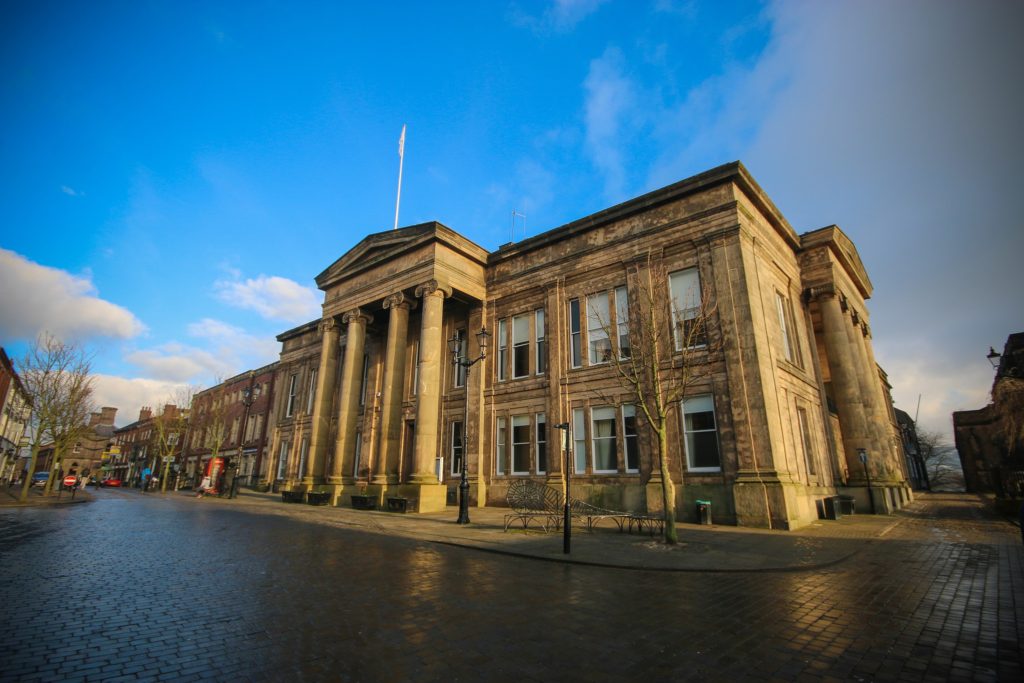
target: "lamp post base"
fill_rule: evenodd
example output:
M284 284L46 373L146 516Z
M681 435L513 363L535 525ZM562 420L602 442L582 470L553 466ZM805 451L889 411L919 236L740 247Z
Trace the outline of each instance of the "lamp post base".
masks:
M468 508L469 506L469 484L464 471L459 487L459 512L457 524L463 525L470 523Z

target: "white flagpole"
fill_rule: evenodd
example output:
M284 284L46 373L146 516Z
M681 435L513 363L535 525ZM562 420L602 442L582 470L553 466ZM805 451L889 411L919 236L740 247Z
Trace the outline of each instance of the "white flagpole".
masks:
M403 126L399 142L399 154L400 160L398 180L398 187L396 201L394 228L393 229L397 230L398 224L400 197L401 193L402 169L404 158L404 147L406 131L406 126L404 123Z

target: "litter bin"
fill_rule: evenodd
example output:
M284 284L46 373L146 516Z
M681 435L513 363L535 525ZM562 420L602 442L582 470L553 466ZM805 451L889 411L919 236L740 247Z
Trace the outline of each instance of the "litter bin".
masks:
M711 518L711 501L698 499L696 502L696 513L697 523L701 525L709 525L712 523Z
M855 499L851 496L842 495L838 497L839 499L839 508L842 514L847 515L851 515L855 514Z
M839 496L829 496L821 499L821 508L819 508L819 519L836 520L842 517L842 514L839 503Z

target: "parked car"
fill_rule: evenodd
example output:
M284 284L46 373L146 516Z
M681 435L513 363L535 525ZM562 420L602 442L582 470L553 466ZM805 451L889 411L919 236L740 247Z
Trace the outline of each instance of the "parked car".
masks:
M49 476L49 472L41 471L42 472L37 472L32 475L32 486L37 486L42 487L47 483Z
M101 481L101 486L106 487L122 487L122 481L117 478L108 478Z

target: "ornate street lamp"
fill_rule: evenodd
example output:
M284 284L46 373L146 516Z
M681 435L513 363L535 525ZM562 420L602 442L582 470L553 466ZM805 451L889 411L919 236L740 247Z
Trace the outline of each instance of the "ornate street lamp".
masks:
M465 417L463 423L461 469L459 508L458 524L470 524L468 509L469 499L469 487L467 471L468 452L469 396L469 386L470 368L486 357L489 334L484 326L477 334L480 355L476 359L470 360L463 356L468 356L468 347L467 340L460 337L456 331L448 342L452 357L453 366L457 373L459 366L465 370L464 384L465 388ZM464 344L466 351L465 355L463 351Z
M1000 362L1001 358L1001 354L994 350L994 348L990 346L989 352L986 356L990 363L994 369L998 369Z
M248 420L250 409L254 401L253 388L253 371L249 372L249 385L242 391L242 402L245 408L239 436L239 441L237 457L234 466L234 472L228 498L235 498L237 495L239 475L241 470L246 427Z
M572 449L573 441L571 433L571 424L567 422L553 424L554 428L562 431L562 443L565 454L564 472L565 492L563 503L563 554L571 554L571 532L570 489L570 470L572 458Z

